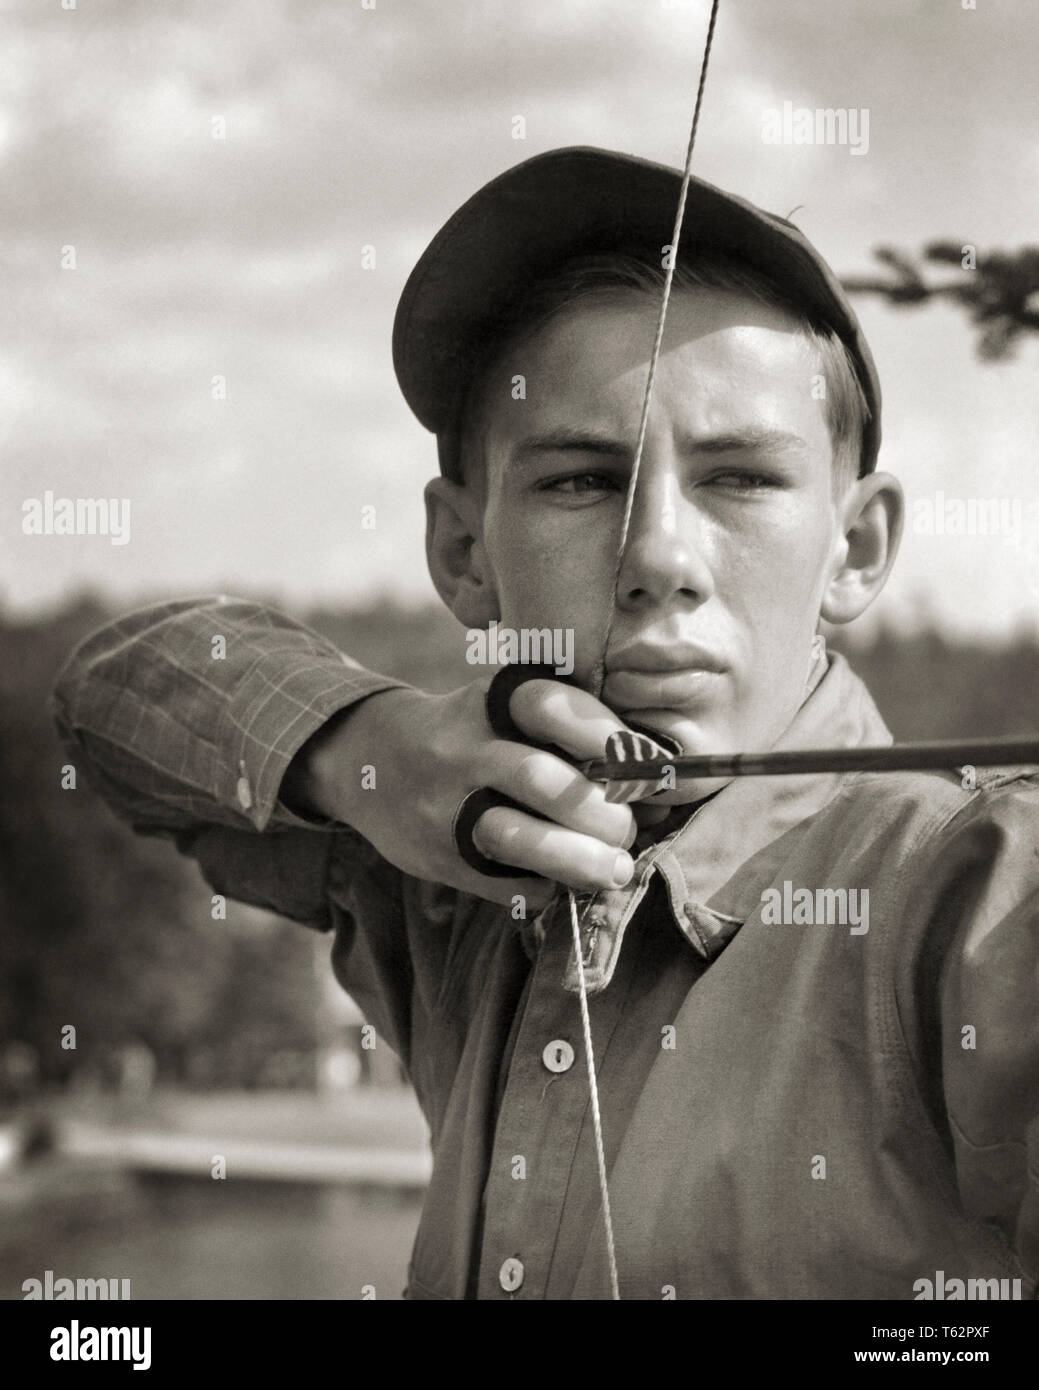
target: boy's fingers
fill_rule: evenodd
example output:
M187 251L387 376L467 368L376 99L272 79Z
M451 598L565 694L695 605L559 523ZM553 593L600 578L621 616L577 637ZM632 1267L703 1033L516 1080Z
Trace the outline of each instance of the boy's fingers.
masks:
M625 724L595 697L577 687L550 680L530 680L517 688L511 696L509 709L514 722L528 736L540 742L553 743L572 756L581 759L601 758L609 735L625 728Z
M617 848L627 848L633 843L636 833L635 820L628 805L608 803L603 785L588 780L576 769L551 753L526 749L522 744L500 742L495 751L495 766L486 784L511 797L554 823Z
M483 814L472 831L473 842L481 853L497 861L564 884L580 892L623 886L635 869L629 854L595 838L574 832L511 808L494 807Z

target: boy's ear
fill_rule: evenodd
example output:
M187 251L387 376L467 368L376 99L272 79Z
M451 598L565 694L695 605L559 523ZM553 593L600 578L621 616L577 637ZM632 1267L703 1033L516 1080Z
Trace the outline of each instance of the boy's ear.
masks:
M470 488L439 476L428 483L424 492L427 516L426 541L427 563L432 580L441 598L458 620L468 628L484 628L499 617L498 596L483 547L482 532L482 503Z
M904 518L904 498L900 482L888 473L875 473L859 479L849 487L841 503L841 529L830 579L824 593L820 614L828 623L839 624L850 622L864 612L884 587L898 550Z

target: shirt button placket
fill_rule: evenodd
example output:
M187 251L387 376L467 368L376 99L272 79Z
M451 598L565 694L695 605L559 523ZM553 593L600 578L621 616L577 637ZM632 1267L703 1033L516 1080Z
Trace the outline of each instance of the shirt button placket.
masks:
M556 1245L587 1104L586 1093L574 1083L578 1044L569 1040L578 1012L577 1000L561 988L572 943L567 921L554 915L546 925L545 938L534 965L534 972L498 1116L490 1173L485 1191L480 1280L482 1298L543 1299L556 1255ZM595 1179L582 1172L575 1178L579 1185ZM516 1172L515 1159L524 1157L522 1176ZM569 1084L565 1073L575 1072Z
M546 1045L542 1053L542 1060L544 1065L551 1073L562 1073L568 1071L573 1063L575 1054L572 1046L568 1041L561 1039L555 1039Z

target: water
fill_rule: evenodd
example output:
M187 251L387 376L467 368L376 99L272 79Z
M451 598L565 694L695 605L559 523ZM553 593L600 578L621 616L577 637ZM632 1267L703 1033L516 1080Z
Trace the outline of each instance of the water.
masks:
M191 1178L148 1175L109 1177L92 1192L80 1190L66 1202L36 1204L31 1222L23 1222L0 1242L0 1299L23 1299L22 1281L52 1270L55 1277L129 1279L132 1299L186 1300L311 1299L362 1299L365 1286L373 1286L377 1299L400 1299L421 1204L421 1194L380 1189L250 1181L203 1181Z

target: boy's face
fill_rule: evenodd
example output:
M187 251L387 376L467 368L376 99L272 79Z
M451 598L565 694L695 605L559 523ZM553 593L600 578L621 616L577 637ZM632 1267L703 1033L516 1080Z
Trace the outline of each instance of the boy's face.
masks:
M847 551L833 484L832 447L811 349L788 316L741 295L706 290L673 296L657 373L635 504L619 581L602 698L618 715L675 735L688 754L770 747L801 704L824 593ZM573 629L574 678L587 687L594 679L608 618L622 519L655 325L656 306L646 295L626 293L589 297L563 311L510 353L489 384L480 553L503 627ZM515 375L525 376L525 399L511 399Z

